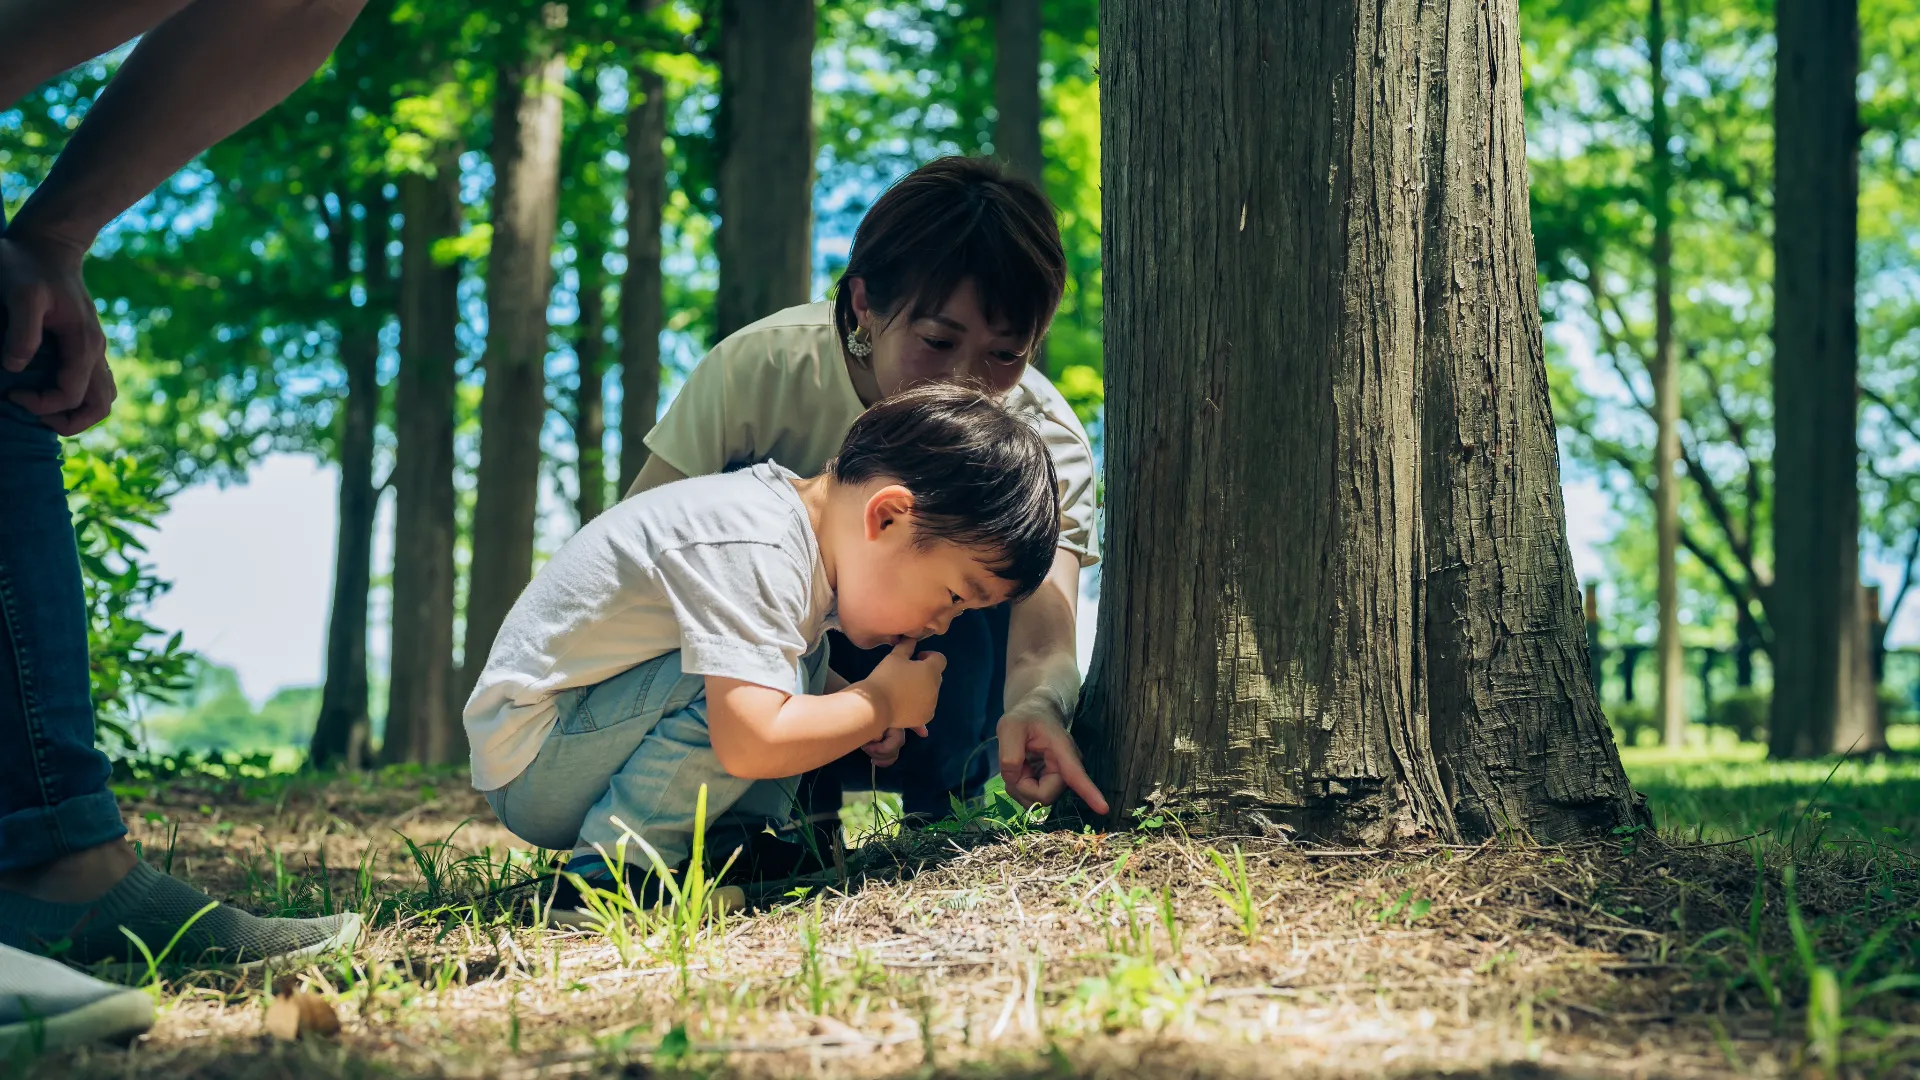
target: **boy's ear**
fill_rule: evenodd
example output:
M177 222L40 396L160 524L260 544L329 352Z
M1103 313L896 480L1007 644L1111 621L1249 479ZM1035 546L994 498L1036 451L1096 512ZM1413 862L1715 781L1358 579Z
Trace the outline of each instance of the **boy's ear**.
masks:
M895 484L882 487L870 496L865 506L864 523L865 538L870 541L879 539L883 532L892 527L902 527L914 508L914 497L910 490L901 485Z

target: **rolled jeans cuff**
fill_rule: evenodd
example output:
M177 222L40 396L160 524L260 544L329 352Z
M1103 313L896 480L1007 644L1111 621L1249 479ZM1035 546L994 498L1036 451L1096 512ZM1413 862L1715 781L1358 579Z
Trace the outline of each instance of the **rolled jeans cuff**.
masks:
M70 853L88 849L121 838L127 831L114 794L109 790L71 797L53 806L24 809L0 818L0 873L11 872L43 864Z

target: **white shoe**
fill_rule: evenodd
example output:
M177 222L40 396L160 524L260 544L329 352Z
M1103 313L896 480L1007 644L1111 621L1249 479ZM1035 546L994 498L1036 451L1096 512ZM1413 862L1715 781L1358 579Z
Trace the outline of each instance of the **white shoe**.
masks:
M129 1042L153 1026L154 1002L147 993L97 979L55 961L0 944L0 1064L22 1055L31 1056L93 1042Z

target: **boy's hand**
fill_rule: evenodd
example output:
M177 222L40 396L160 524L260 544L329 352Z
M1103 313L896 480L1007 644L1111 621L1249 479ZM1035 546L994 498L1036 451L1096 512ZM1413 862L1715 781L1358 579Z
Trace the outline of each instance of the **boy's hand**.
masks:
M928 733L926 726L922 725L911 729L889 728L882 737L863 745L862 749L872 760L874 767L886 768L896 764L904 748L906 732L910 730L924 739Z
M867 690L877 702L884 729L924 728L933 715L946 662L944 654L931 653L915 658L916 641L904 641L895 645L887 657L858 685ZM884 741L884 732L878 741Z

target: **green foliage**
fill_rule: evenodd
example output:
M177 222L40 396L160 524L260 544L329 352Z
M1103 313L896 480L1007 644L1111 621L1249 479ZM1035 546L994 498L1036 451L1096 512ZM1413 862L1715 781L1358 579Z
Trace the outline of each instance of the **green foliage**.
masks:
M165 701L188 688L194 655L183 647L180 634L166 635L145 620L143 610L171 587L155 573L135 530L150 529L165 510L165 480L151 457L132 454L102 456L79 444L68 444L64 472L78 548L87 610L90 683L98 733L110 750L126 754L139 748L134 728L144 701Z
M146 720L146 732L158 750L249 753L305 746L320 708L320 687L284 687L256 709L243 693L234 669L204 661L190 665L188 692L177 696L171 705L153 710Z
M1770 539L1773 9L1765 0L1666 7L1669 144L1653 148L1647 5L1616 0L1524 0L1522 18L1533 214L1556 415L1573 472L1599 477L1620 525L1608 546L1609 628L1619 640L1644 639L1654 621L1655 566L1652 509L1653 195L1660 170L1671 178L1675 345L1679 366L1682 458L1680 610L1684 638L1721 645L1742 634L1764 646L1771 636L1765 599L1772 576ZM1869 0L1862 8L1861 309L1863 552L1900 567L1920 551L1920 440L1915 439L1920 396L1906 375L1920 356L1920 248L1914 245L1919 147L1903 116L1920 81L1920 22L1896 1ZM1893 605L1906 598L1897 581L1886 583Z

